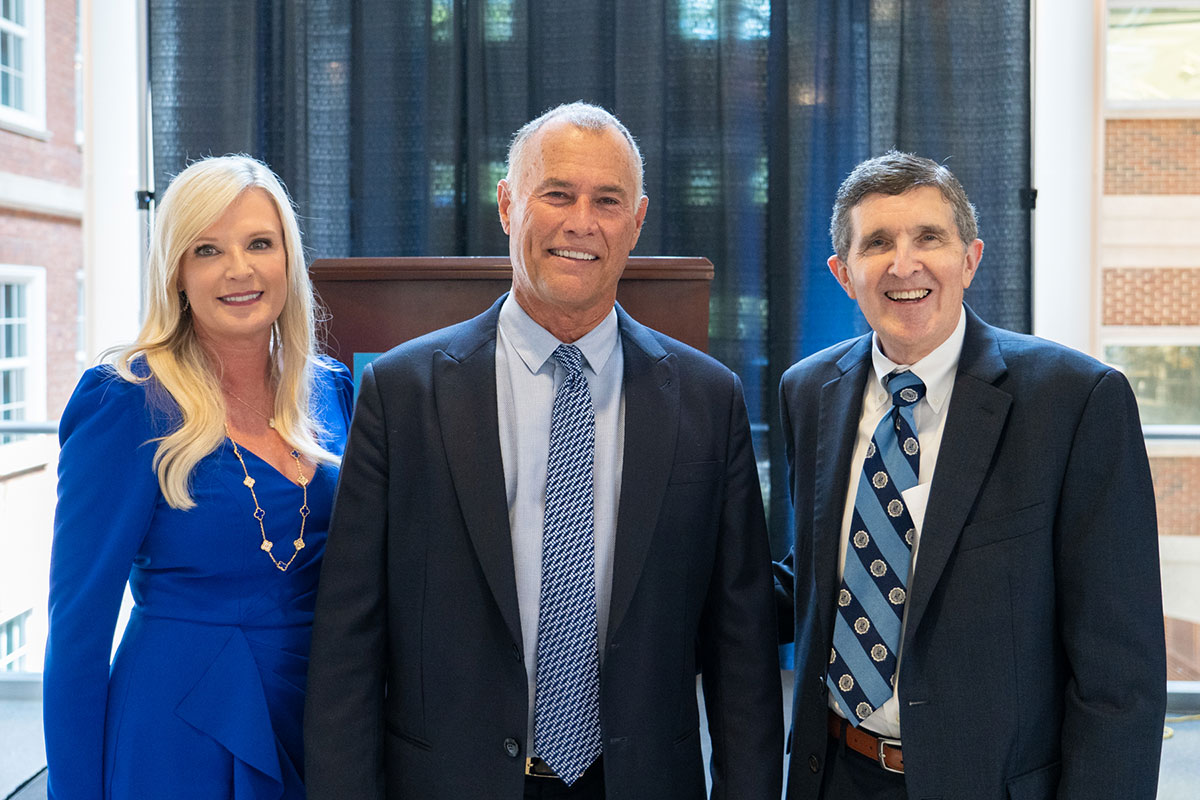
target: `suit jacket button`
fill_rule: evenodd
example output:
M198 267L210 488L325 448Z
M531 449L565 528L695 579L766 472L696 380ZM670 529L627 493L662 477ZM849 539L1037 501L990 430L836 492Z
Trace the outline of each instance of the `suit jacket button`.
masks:
M814 754L809 756L808 760L808 764L810 769L814 774L820 771L820 761L818 757Z
M520 747L516 739L510 737L505 739L503 744L506 754L510 757L515 758L519 755Z

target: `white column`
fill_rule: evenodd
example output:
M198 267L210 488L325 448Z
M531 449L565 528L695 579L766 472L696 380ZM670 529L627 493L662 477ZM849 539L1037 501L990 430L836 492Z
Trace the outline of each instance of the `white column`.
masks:
M136 207L135 194L139 187L139 88L144 84L138 75L146 46L141 39L138 10L142 0L82 0L81 13L84 71L84 176L85 212L83 217L86 326L86 356L90 364L103 349L133 340L141 324L142 215Z
M1104 13L1104 0L1035 0L1033 7L1033 186L1039 191L1033 218L1033 333L1094 355L1100 286L1096 257L1097 221L1102 180L1100 158L1102 83L1097 50Z

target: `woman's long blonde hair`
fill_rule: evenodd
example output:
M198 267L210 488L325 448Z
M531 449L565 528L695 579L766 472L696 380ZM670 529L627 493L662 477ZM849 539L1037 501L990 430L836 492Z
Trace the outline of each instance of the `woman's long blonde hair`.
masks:
M154 381L173 398L181 418L177 429L159 438L153 463L162 493L171 507L184 510L194 507L188 483L196 463L215 450L225 436L226 406L218 370L198 341L193 320L178 288L180 263L188 248L243 192L261 187L272 198L282 225L287 264L287 295L282 311L273 326L270 345L270 379L275 388L274 424L281 437L303 455L317 462L337 463L338 458L318 442L325 431L310 408L314 370L326 368L317 358L315 303L301 244L301 236L292 202L281 182L265 164L243 154L203 159L188 166L174 178L158 205L148 260L146 297L147 315L135 343L109 352L119 375L130 382ZM144 359L150 375L135 375L133 362Z

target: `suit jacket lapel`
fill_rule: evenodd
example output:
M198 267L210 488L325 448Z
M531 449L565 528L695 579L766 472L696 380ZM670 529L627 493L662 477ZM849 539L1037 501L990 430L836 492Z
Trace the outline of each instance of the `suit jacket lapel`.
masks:
M954 548L985 480L1012 402L1012 395L994 385L1006 373L1006 365L991 327L982 322L969 308L965 308L967 328L919 542L917 566L910 589L906 639L910 640L919 625L932 594Z
M496 327L503 296L487 312L467 322L446 349L434 354L434 388L441 431L458 502L480 565L514 641L520 645L522 641L503 466L499 444L495 368Z
M813 567L816 582L823 641L832 642L833 605L839 581L837 568L841 542L840 538L850 472L853 467L851 461L862 404L864 385L870 370L871 334L858 340L836 364L843 374L821 387L814 471Z
M655 532L674 458L679 414L679 388L675 358L663 349L648 331L617 306L624 362L625 428L622 475L618 514L608 629L610 638L617 631L628 608L641 575L651 538Z

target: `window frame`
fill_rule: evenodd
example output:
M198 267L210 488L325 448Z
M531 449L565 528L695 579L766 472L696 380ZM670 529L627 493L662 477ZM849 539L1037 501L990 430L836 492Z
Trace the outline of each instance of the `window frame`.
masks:
M25 0L25 26L18 26L0 17L0 30L22 36L25 61L24 68L24 94L26 106L23 110L0 104L0 128L44 139L47 135L46 120L46 61L45 6L44 0Z
M0 264L0 284L20 284L26 286L26 355L21 358L0 360L0 364L7 368L9 363L15 363L25 370L25 422L41 422L46 420L47 404L47 334L46 268L40 266ZM38 440L46 437L32 436L17 441L0 444L0 479L47 463L46 444Z

